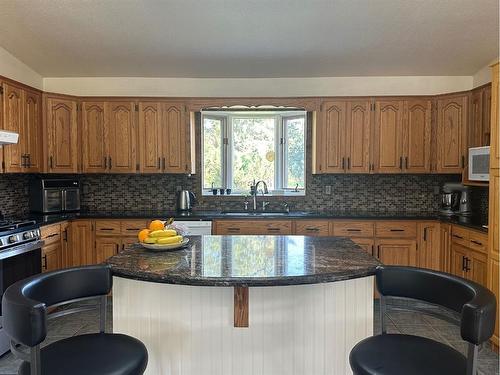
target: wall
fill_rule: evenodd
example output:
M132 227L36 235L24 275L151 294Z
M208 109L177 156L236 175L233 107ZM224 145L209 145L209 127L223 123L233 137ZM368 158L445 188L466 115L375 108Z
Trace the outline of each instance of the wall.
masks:
M38 89L43 89L43 80L42 76L37 73L25 64L8 52L4 48L0 47L0 75L23 83Z
M389 95L429 95L468 90L472 89L472 76L399 76L397 77L330 77L308 78L223 79L215 78L150 78L128 77L108 77L44 78L44 91L55 92L73 95L92 96L168 96L191 97L277 97L310 96L366 96Z
M490 65L494 62L488 64L481 69L473 75L472 79L473 81L473 88L478 87L491 82L492 78L491 69Z
M7 216L21 216L28 213L29 209L28 204L28 193L29 191L28 187L29 175L11 174L0 174L0 212Z

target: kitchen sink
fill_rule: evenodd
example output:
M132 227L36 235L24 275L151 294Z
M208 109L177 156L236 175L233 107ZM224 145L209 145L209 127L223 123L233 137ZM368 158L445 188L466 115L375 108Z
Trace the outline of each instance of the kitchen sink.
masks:
M221 211L221 214L227 216L288 216L289 214L288 212L284 211Z

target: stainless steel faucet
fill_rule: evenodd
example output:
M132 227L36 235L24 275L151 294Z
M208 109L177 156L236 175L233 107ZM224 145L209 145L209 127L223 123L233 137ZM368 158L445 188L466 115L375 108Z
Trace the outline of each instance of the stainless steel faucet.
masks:
M257 198L259 184L263 183L263 194L267 194L269 193L267 185L265 181L261 180L257 182L256 183L254 179L253 181L253 183L251 186L251 194L253 197L253 210L256 211L257 209L257 201L256 196ZM266 206L263 206L263 210L264 208Z

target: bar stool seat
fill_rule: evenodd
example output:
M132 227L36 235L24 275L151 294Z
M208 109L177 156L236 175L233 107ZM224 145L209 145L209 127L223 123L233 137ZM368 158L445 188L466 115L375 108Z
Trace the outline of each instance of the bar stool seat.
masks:
M466 373L466 357L449 346L424 337L399 334L385 334L367 338L357 344L352 350L350 356L350 361L353 372L357 375L377 375L381 374L388 375L422 375L439 375L448 374L461 375Z
M55 375L86 375L90 374L111 375L119 374L124 375L131 375L142 374L147 362L147 351L143 343L132 337L121 334L96 333L71 337L57 341L41 349L41 373ZM21 364L18 375L30 375L30 363L25 361Z

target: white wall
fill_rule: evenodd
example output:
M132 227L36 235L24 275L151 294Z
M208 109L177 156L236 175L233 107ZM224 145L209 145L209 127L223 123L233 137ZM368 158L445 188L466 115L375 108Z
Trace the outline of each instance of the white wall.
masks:
M18 59L11 54L6 50L0 46L0 75L23 83L28 85L39 89L43 89L43 77Z
M494 62L488 64L473 75L473 86L474 88L488 83L492 81L491 73L491 69L490 65Z
M232 79L224 78L154 78L126 77L93 77L43 78L45 91L84 96L168 96L191 97L245 97L268 96L272 97L297 96L338 96L385 95L429 95L466 90L472 89L472 76L401 76L397 77L335 77L313 78Z

